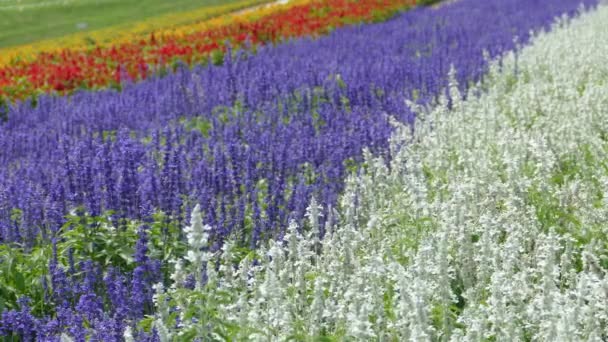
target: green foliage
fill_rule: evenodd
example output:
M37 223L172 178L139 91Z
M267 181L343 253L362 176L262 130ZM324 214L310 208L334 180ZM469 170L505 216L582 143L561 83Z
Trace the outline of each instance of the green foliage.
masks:
M186 246L181 228L178 222L177 222L162 212L158 211L153 216L153 221L150 225L149 236L149 256L150 258L162 261L163 279L168 280L171 269L170 268L168 262L183 256L186 251Z
M9 109L8 106L9 100L3 97L0 97L0 124L7 121L8 119L8 113Z
M448 336L451 331L455 325L457 320L460 309L454 304L450 305L446 305L443 303L435 305L431 308L431 316L430 318L433 326L437 328L437 330Z
M219 66L223 65L224 61L224 53L220 50L213 50L211 54L211 60L213 64L214 65Z
M427 6L436 4L442 1L443 0L418 0L417 3L419 5Z
M210 130L212 129L212 123L207 119L203 117L194 117L190 119L186 119L182 120L184 127L188 130L194 130L199 131L205 138L209 137Z
M429 191L428 194L429 200L431 201L438 197L441 199L449 195L445 185L449 183L449 176L448 178L449 169L445 168L433 170L429 165L423 164L422 171L425 177ZM452 153L449 160L457 159Z
M61 229L59 233L61 240L58 244L58 252L62 255L67 255L67 250L72 250L76 262L81 261L90 260L98 264L104 268L111 266L125 270L131 270L134 262L133 257L135 244L137 240L137 230L138 224L135 222L127 222L122 227L116 228L110 218L113 212L109 212L102 216L95 217L83 212L78 212L66 217L67 220Z
M105 272L110 266L129 273L135 267L134 258L135 248L138 238L138 230L142 223L137 221L125 221L118 225L112 219L112 211L99 216L92 216L80 209L66 216L66 222L58 232L57 247L57 256L60 267L67 267L69 253L73 255L74 263L90 260L99 265ZM32 311L37 316L52 314L53 308L50 303L45 302L44 279L50 284L48 268L53 256L51 241L37 241L35 246L29 249L0 244L0 311L18 309L17 300L25 296L31 299ZM148 257L162 261L164 277L167 282L171 271L169 261L183 257L186 251L180 224L163 213L159 212L154 215L148 233L149 243ZM12 212L12 218L18 222L21 218L22 212L15 208ZM246 251L239 251L238 255L244 255ZM53 290L48 288L47 296Z
M7 245L0 245L0 312L5 310L18 309L17 300L22 297L26 296L30 298L33 313L39 315L47 313L51 311L50 303L45 303L45 293L43 285L43 279L48 276L47 271L49 262L52 256L52 251L50 246L36 247L29 251L25 251L21 248L11 247Z

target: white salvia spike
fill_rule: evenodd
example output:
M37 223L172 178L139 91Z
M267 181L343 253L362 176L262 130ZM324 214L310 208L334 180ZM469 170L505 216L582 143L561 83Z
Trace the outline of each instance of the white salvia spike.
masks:
M287 244L288 257L292 260L297 258L298 250L298 241L302 239L298 231L298 225L295 220L291 220L288 225L287 232L283 239Z
M171 285L172 288L175 289L182 287L186 279L187 275L184 268L183 260L179 259L180 260L174 260L171 262L174 266L174 270L170 277L173 282Z
M187 235L188 243L191 247L193 249L201 248L206 246L207 242L206 227L203 226L203 223L200 209L200 205L197 204L192 211L190 225L184 229Z
M200 209L200 205L197 204L192 211L190 225L184 228L189 246L185 259L189 261L191 265L191 269L192 273L195 277L197 289L202 287L202 268L211 259L211 254L202 250L207 247L209 235L208 233L212 228L207 225L203 225L202 215Z
M449 76L449 93L452 104L453 111L458 111L462 109L462 96L460 92L457 77L457 72L453 65L451 65L448 76Z
M62 333L60 337L60 341L63 342L73 342L74 340L66 334L64 333Z
M312 316L310 321L311 325L310 331L312 336L317 335L322 327L324 309L325 307L324 302L325 304L324 291L323 281L320 277L316 277L314 284L314 292L313 299L310 310L311 310L311 316Z
M306 214L310 228L310 231L307 238L307 243L311 246L313 257L314 259L320 253L321 247L320 239L321 237L321 229L319 221L322 216L322 206L318 205L316 200L313 196L312 198Z
M154 327L156 330L160 341L163 342L170 342L171 340L171 336L172 336L168 329L165 325L162 320L158 319L157 318L154 322Z
M321 213L322 207L316 201L315 197L312 197L311 200L309 207L308 205L306 216L311 229L309 237L313 239L317 242L319 241L320 233L320 227L319 220L322 215Z
M124 331L123 336L125 342L135 342L131 326L127 326Z

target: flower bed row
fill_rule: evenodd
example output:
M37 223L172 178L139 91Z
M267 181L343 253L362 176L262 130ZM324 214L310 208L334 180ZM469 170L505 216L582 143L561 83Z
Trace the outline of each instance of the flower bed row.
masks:
M399 10L415 4L415 0L316 0L296 3L253 12L244 17L239 17L226 23L214 23L210 28L208 23L178 29L167 32L154 33L147 37L128 42L86 49L67 49L54 52L42 52L32 60L17 61L0 68L0 97L7 97L12 100L25 98L43 92L54 92L65 94L76 89L94 89L119 85L126 80L133 81L144 79L152 73L171 65L178 60L187 64L206 63L215 52L215 61L220 61L228 41L233 48L242 47L247 41L253 45L264 43L272 43L295 37L323 34L337 27L352 23L385 19Z
M51 52L56 53L66 49L84 50L96 46L109 46L139 40L143 37L149 36L149 33L185 27L193 27L204 23L211 26L221 24L225 24L240 12L245 12L251 8L257 10L260 6L274 2L270 0L242 0L224 5L205 7L185 12L180 12L163 15L96 30L81 32L22 45L0 48L0 66L6 66L17 60L32 61L40 52Z

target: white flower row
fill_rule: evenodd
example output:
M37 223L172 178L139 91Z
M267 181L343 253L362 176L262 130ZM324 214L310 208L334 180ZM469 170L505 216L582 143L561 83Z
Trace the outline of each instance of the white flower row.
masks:
M525 341L600 341L608 339L608 94L608 7L602 7L571 22L561 19L551 33L538 35L531 45L494 63L483 84L471 89L464 102L454 83L450 86L451 107L443 97L433 109L420 109L415 131L399 125L391 141L393 159L389 164L367 153L365 174L350 178L339 209L337 226L328 228L323 240L318 238L318 208L312 202L304 235L292 224L282 242L271 242L266 249L242 258L231 243L226 244L217 269L214 259L207 265L207 285L190 291L177 284L169 289L159 288L155 299L160 313L153 323L163 340L188 339L196 335L204 339L279 341L291 339L312 341L322 336L343 339L373 341ZM188 238L205 234L199 214L195 212ZM184 279L184 272L199 273L184 259L173 279ZM189 241L194 249L187 260L208 259L196 241ZM168 309L178 306L177 314Z

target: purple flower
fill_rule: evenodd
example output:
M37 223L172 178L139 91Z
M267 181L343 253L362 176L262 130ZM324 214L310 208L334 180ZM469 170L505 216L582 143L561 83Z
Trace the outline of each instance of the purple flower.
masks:
M18 301L18 305L21 307L19 311L12 310L3 312L0 322L0 331L2 336L14 336L18 337L23 341L33 341L36 335L35 332L39 323L37 319L33 317L30 311L29 302L30 302L29 298L22 297Z

